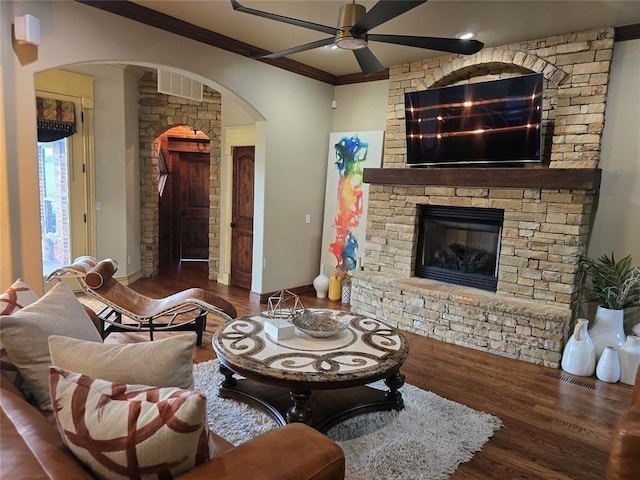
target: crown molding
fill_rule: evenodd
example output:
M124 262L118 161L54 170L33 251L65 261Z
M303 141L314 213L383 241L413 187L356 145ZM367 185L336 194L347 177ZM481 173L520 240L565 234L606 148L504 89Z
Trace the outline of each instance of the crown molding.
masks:
M621 41L632 40L640 38L640 22L635 24L631 24L615 27L614 28L614 41L618 42Z

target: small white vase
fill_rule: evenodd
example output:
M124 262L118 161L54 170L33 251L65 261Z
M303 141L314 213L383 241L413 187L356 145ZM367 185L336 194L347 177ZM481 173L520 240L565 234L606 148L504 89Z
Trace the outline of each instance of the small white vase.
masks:
M569 374L580 376L593 376L596 366L595 349L587 329L588 321L585 319L578 319L573 334L568 340L564 350L561 362L562 369Z
M597 364L596 371L596 375L599 380L609 383L616 383L620 377L620 363L617 349L610 346L606 346Z
M313 286L316 291L317 298L326 298L328 290L329 284L329 277L325 275L324 270L324 264L321 264L320 274L314 278L313 282Z
M588 331L595 348L596 356L597 361L602 354L604 347L609 346L619 348L625 343L626 339L623 322L624 320L624 310L614 310L599 306L598 305L593 325Z
M636 374L640 365L640 336L632 335L628 335L626 343L619 349L620 373L620 382L630 385L635 385Z

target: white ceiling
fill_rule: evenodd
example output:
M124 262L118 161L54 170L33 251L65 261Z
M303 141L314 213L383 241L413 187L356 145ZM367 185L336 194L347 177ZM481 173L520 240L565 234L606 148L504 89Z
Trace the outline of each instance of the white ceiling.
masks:
M426 3L373 29L371 33L443 37L454 37L456 33L467 30L477 31L477 38L487 46L494 46L608 26L618 26L640 23L640 0L613 1L513 0L488 1L480 0L431 0ZM328 37L323 33L234 11L229 0L134 0L135 3L251 45L274 52ZM350 0L238 0L244 6L334 27L337 23L340 6ZM335 75L342 75L361 72L352 52L322 48L292 55L288 58ZM371 42L368 46L385 67L440 55L443 53L410 47ZM375 4L376 0L357 0L369 10Z

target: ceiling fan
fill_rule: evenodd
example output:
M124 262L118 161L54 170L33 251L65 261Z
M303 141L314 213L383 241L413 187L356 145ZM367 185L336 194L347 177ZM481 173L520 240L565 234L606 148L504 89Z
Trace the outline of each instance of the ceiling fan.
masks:
M370 30L426 2L427 0L408 1L400 0L382 0L377 3L367 12L364 6L354 3L349 3L341 6L337 27L332 27L245 7L235 0L231 0L233 10L330 34L331 37L266 55L261 55L254 58L277 58L312 49L333 44L340 48L353 51L363 73L367 75L386 70L368 47L368 41L373 41L389 43L460 54L472 54L481 50L485 44L476 40L465 40L454 38L422 37L414 36L369 34Z

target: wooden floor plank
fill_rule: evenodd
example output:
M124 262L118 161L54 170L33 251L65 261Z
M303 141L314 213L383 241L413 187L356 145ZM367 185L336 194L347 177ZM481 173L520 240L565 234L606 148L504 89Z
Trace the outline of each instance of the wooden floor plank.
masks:
M622 384L609 384L590 378L573 377L560 371L464 347L449 344L406 332L411 352L402 370L407 382L468 406L500 417L504 425L472 460L460 466L452 478L456 480L467 479L489 480L526 479L536 480L569 479L601 480L604 476L612 430L618 418L631 402L632 387ZM159 298L193 286L204 288L232 302L240 315L267 309L245 290L222 285L207 279L207 263L184 263L163 268L158 276L137 281L130 286L143 295ZM215 358L211 345L212 334L221 323L209 320L203 346L194 352L194 361L201 362ZM107 342L136 342L148 340L148 335L141 333L117 333L110 336ZM309 296L301 296L304 306L344 308L343 304ZM160 333L157 338L172 334Z

